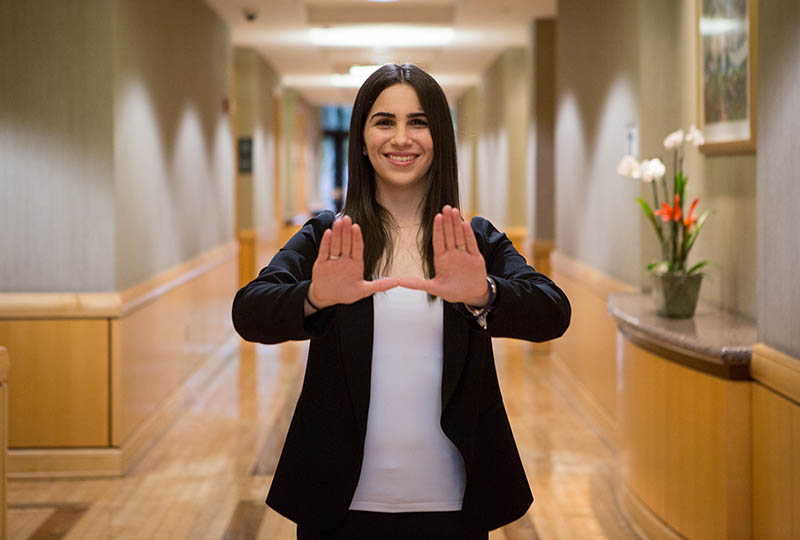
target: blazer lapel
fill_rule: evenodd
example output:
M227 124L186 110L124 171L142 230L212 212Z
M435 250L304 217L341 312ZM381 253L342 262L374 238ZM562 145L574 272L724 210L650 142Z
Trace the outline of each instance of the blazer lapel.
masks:
M365 438L370 395L374 319L373 321L373 302L371 296L349 305L342 305L338 307L338 323L340 330L340 355L343 365L357 423L362 439Z
M458 312L455 306L444 301L443 318L443 362L442 385L442 409L444 410L452 397L461 375L467 355L469 330L470 321Z

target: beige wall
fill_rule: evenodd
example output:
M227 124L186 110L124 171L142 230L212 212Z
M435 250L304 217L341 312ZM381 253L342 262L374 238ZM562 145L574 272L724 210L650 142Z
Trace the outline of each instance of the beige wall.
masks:
M473 87L465 91L457 101L455 106L456 126L456 137L458 157L460 202L463 212L467 215L477 214L476 200L477 178L477 145L482 123L480 109L481 104L477 88Z
M552 19L533 20L530 26L529 39L529 59L530 63L528 92L530 105L530 112L527 128L527 226L530 241L552 241L554 237L554 150L555 94L555 39L556 21Z
M281 143L282 147L281 158L282 178L280 179L283 214L286 220L307 214L318 199L317 189L320 140L320 116L318 108L307 103L298 92L290 88L283 88L281 95Z
M0 74L0 244L0 292L109 291L115 287L114 245L114 208L112 103L112 4L103 0L48 3L45 10L39 2L12 2L4 2L0 12L0 46L3 62Z
M686 169L689 179L688 192L691 197L700 196L702 208L712 208L714 212L701 233L690 257L690 264L707 258L712 263L709 278L703 281L701 297L755 319L757 313L755 265L756 255L756 184L755 155L707 156L693 149L686 151ZM673 4L652 2L640 14L643 43L641 63L642 85L642 111L643 125L654 126L643 133L649 154L663 153L663 137L672 130L697 123L696 2L683 0ZM665 65L659 77L653 77L653 66ZM642 239L655 246L654 234L648 229L649 236ZM671 162L671 155L665 154L665 163Z
M254 49L235 48L235 64L237 87L236 105L237 109L237 137L251 137L253 142L253 165L252 174L239 173L237 180L237 211L238 228L260 230L270 229L276 225L274 215L276 140L274 99L279 86L278 74Z
M115 5L114 82L115 92L114 125L117 287L123 289L190 258L233 239L233 183L234 166L230 118L221 105L231 90L232 52L228 27L205 3L198 0L162 1L119 0Z
M800 262L800 230L797 219L797 206L800 201L800 184L797 179L800 166L800 143L796 132L800 118L800 42L797 32L800 27L800 4L795 0L772 0L759 3L758 124L757 187L758 199L756 224L757 228L758 328L759 340L796 358L800 358L800 290L797 273Z
M617 175L615 166L625 151L625 124L632 123L639 125L641 157L660 156L667 164L672 175L671 159L662 148L663 139L670 131L696 123L695 1L637 3L629 0L589 4L575 0L563 0L559 5L557 49L556 190L556 238L558 249L624 282L649 286L643 267L657 255L657 240L633 199L640 193L650 199L649 190ZM692 148L686 152L686 170L690 179L688 194L701 197L701 208L714 208L689 260L709 259L712 264L701 291L702 298L754 318L756 313L755 272L755 159L752 155L706 157Z
M474 186L474 190L467 191L466 203L473 212L488 218L501 228L526 225L526 184L527 124L529 106L528 55L524 47L505 50L486 71L478 87L465 93L457 102L458 134L461 173L471 178L461 186Z
M7 53L0 75L0 229L10 233L0 234L0 281L3 291L50 292L106 291L124 289L233 238L233 157L229 119L222 109L222 99L229 94L231 63L230 37L223 21L202 1L77 0L73 2L16 2L0 16L0 47Z
M616 164L625 151L625 124L641 124L640 111L638 50L641 45L637 34L639 1L589 2L566 0L559 3L556 44L556 124L555 131L556 245L558 250L616 279L630 283L639 282L641 259L638 239L642 233L638 207L634 200L639 191L639 186L616 175Z

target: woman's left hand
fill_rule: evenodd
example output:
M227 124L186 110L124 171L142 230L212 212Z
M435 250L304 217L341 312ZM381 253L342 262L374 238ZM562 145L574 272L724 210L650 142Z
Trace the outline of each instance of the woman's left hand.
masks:
M410 289L423 290L450 303L463 303L477 307L483 307L489 300L485 262L478 248L474 233L469 223L463 221L458 210L447 205L434 218L432 239L434 254L435 277L429 280L420 278L399 278L399 285Z

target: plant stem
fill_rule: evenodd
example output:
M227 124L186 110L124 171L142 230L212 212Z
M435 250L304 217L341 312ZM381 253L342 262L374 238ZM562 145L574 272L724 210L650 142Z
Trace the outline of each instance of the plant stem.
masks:
M662 257L665 261L667 258L667 247L664 240L661 223L657 223L658 232L657 230L660 241L661 247ZM655 178L651 183L653 193L654 209L658 209L659 207L658 195L656 183L659 181Z
M670 262L671 270L677 270L676 266L678 262L677 259L678 229L677 222L673 220L671 230L671 247L672 254ZM678 174L679 170L678 165L678 155L679 151L677 147L673 153L674 174L673 195L673 199L672 204L675 205L682 204L682 201L674 201L675 196L679 194L678 189L679 178Z

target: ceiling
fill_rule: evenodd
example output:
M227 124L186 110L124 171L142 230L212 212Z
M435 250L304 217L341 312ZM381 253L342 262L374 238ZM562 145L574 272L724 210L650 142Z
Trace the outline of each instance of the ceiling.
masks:
M529 23L534 19L556 16L556 0L221 0L206 0L230 25L234 45L256 49L280 74L284 86L296 88L309 102L320 105L342 103L351 104L364 77L347 75L352 65L378 65L390 62L412 62L431 73L443 87L451 103L468 87L477 84L481 74L505 47L526 46Z

